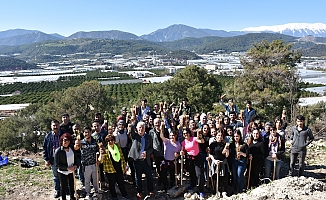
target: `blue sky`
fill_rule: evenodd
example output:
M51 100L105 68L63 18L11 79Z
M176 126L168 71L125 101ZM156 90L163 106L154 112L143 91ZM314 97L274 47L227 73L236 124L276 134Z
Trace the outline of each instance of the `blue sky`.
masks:
M19 28L31 30L38 30L47 33L58 33L64 36L68 36L78 31L118 30L133 33L139 36L144 34L148 34L158 29L162 29L174 24L182 24L198 28L207 28L217 30L225 30L229 31L238 30L249 27L276 25L291 23L326 23L326 15L324 10L326 7L326 1L322 0L226 0L147 0L33 0L0 0L0 31Z

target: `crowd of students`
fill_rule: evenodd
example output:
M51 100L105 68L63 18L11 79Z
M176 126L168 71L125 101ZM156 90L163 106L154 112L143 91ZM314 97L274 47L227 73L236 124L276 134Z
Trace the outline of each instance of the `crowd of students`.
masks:
M130 199L124 185L124 180L128 179L137 189L137 199L143 199L142 174L146 175L148 196L155 196L154 189L153 177L157 176L162 188L158 188L166 191L176 185L176 180L185 175L190 176L190 184L187 190L193 190L196 186L201 198L205 196L205 191L217 191L221 195L229 195L242 192L251 187L257 187L263 178L271 180L279 179L285 147L286 134L285 129L287 125L284 115L277 117L271 122L263 123L249 100L244 110L239 110L231 98L224 104L225 94L221 98L221 104L225 109L214 118L211 112L193 114L186 97L179 105L162 103L154 105L152 110L147 104L147 99L142 99L140 106L133 106L128 114L126 107L121 109L121 114L117 119L116 123L110 124L97 113L91 127L82 128L77 124L71 123L68 113L63 114L61 125L56 119L51 122L51 131L45 136L43 144L43 154L47 166L51 166L54 182L55 198L61 197L65 200L66 195L70 195L70 199L75 199L76 185L74 176L78 177L86 191L86 198L90 199L97 196L100 191L108 185L112 199L117 199L116 183L124 199ZM292 146L291 151L291 158L289 175L293 175L295 162L299 158L299 176L303 175L306 147L314 138L310 129L304 125L304 117L299 115L296 119L296 124L289 133ZM130 176L125 175L129 168ZM91 184L94 190L91 194ZM232 193L228 188L233 187Z

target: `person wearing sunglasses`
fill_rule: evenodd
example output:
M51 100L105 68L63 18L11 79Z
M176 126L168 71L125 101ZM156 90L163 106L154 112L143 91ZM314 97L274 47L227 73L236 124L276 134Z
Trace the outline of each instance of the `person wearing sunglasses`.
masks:
M109 185L110 193L111 195L113 200L117 200L117 191L116 193L115 187L116 183L117 183L122 196L126 199L130 199L127 194L124 184L123 174L127 173L126 172L126 162L123 155L122 151L119 145L115 144L115 136L112 134L110 134L106 136L105 140L108 145L107 144L107 149L101 149L100 152L99 160L102 164L103 162L104 171L106 176L109 181Z
M197 133L197 137L193 137L191 136L191 132L189 128L184 128L186 129L183 129L184 140L182 143L182 149L180 153L181 156L186 155L186 158L189 171L190 175L190 187L188 187L188 190L192 190L192 188L196 186L198 181L199 187L200 197L203 198L204 196L204 177L203 173L204 167L204 162L200 154L199 144L204 143L204 139L202 137L202 132L200 129Z
M77 154L75 153L74 152L72 144L72 136L68 133L64 133L60 138L60 147L56 149L54 156L55 162L56 168L57 166L60 182L61 188L61 192L62 200L66 200L66 194L68 194L67 187L68 189L68 184L69 182L70 198L71 200L75 200L74 193L75 195L74 188L74 178L73 173L77 168Z

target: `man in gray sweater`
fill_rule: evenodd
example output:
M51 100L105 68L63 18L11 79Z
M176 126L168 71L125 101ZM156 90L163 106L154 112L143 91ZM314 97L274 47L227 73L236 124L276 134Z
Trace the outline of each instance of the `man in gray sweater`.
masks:
M304 125L305 121L305 118L301 115L300 115L296 117L296 123L297 125L292 127L291 135L290 139L291 145L292 143L290 162L290 168L289 175L292 176L296 160L299 159L299 171L298 176L303 176L304 168L304 163L306 155L307 150L306 148L314 139L311 129ZM308 142L307 138L309 138Z

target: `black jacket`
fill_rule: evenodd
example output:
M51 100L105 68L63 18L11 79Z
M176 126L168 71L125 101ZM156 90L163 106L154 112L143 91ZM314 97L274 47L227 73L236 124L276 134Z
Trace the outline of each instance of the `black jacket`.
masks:
M56 149L54 157L55 162L55 166L62 171L68 171L67 168L68 167L67 160L66 152L63 147L64 146L60 146L60 147ZM68 146L73 150L74 154L74 164L72 165L76 165L78 167L79 163L78 165L77 159L78 159L77 155L74 150L73 146Z

